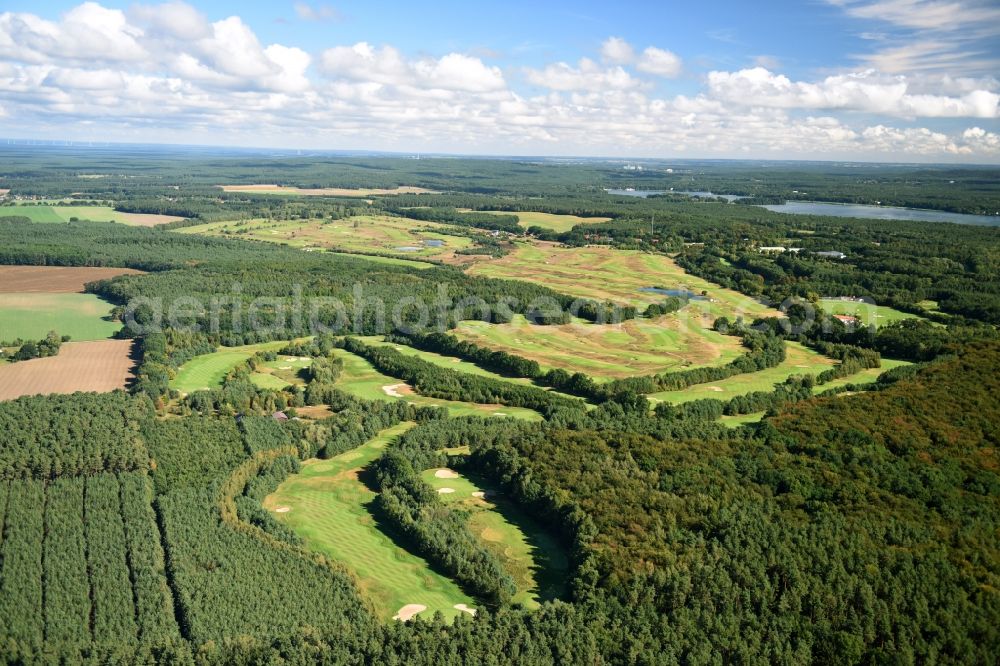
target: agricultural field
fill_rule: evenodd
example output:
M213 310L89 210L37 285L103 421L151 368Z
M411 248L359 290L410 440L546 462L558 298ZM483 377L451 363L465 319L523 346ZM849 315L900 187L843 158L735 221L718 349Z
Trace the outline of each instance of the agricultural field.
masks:
M484 416L506 416L535 421L542 419L536 411L524 408L499 405L491 405L431 398L416 394L409 385L396 378L390 377L379 372L365 359L344 350L336 349L335 356L344 360L344 369L337 383L338 387L346 392L368 400L402 400L418 406L430 406L447 407L452 417L471 415Z
M253 185L222 185L218 187L227 192L237 192L294 196L327 196L350 197L362 197L407 194L426 194L433 193L433 191L418 187L410 186L402 186L391 189L379 188L354 189L346 188L304 188L271 184L257 184Z
M518 590L512 598L513 603L530 609L537 608L542 601L556 599L564 596L569 565L566 554L555 539L514 503L506 499L496 486L480 478L462 474L450 469L430 469L421 473L421 478L439 493L440 498L447 504L457 504L469 514L469 527L499 559L507 572L514 578Z
M473 609L477 603L448 578L435 572L424 559L402 548L377 527L375 518L368 510L376 494L358 477L366 466L380 456L384 448L397 436L413 425L405 423L386 430L362 446L326 460L307 460L300 472L287 478L264 502L265 508L304 539L308 547L342 564L351 572L363 594L372 602L378 615L385 619L408 619L417 614L428 618L438 611L451 619L462 612L461 608Z
M69 335L73 341L86 341L108 339L122 327L121 322L109 319L113 305L93 294L28 292L24 293L0 293L0 341L10 342L16 339L33 340L44 338L49 331L55 331L60 335Z
M287 340L234 347L224 347L215 352L196 356L178 368L174 377L170 382L170 387L179 391L183 394L220 387L225 376L240 363L261 351L276 351L287 345Z
M673 369L725 364L745 352L736 337L723 335L712 330L697 312L691 313L688 306L677 312L654 319L636 319L617 324L598 325L577 320L568 324L556 326L531 325L523 316L518 315L508 324L497 325L480 321L463 321L451 333L464 340L534 360L545 369L558 368L585 372L599 381L662 372Z
M845 315L857 317L862 325L875 325L876 327L905 319L918 318L917 315L901 311L887 306L870 303L843 300L832 298L830 299L820 299L819 304L825 312L835 315Z
M311 220L277 221L260 219L244 221L210 223L181 229L182 233L237 237L279 243L308 250L317 248L350 252L370 253L375 252L404 257L410 256L438 260L455 260L454 251L472 246L472 239L440 232L449 228L445 225L404 218L376 215L363 215L340 220Z
M183 219L175 216L151 214L119 212L108 206L52 205L18 205L0 207L0 217L7 216L22 216L30 218L33 222L52 223L65 223L75 220L85 220L99 222L117 222L137 226L153 226Z
M103 474L86 477L61 477L49 483L34 479L0 480L0 521L6 512L4 536L0 552L0 617L4 617L4 636L27 642L84 645L92 641L153 640L175 639L180 637L163 569L164 559L151 502L152 491L145 473Z
M786 360L778 366L757 372L735 375L726 379L710 383L693 385L684 389L653 393L648 396L652 401L679 404L703 398L711 398L727 400L736 396L758 391L772 392L777 384L783 382L789 377L794 375L817 374L834 366L836 362L798 343L786 341Z
M541 227L559 233L565 232L580 224L591 224L610 221L609 217L582 217L574 215L537 212L525 212L519 211L515 212L499 211L476 211L501 215L517 215L520 226L526 229L535 226Z
M83 293L85 283L111 278L120 275L142 274L142 271L125 268L80 267L32 266L16 266L0 265L0 294L9 293Z
M0 400L7 400L26 395L88 391L104 392L125 388L133 377L132 372L135 361L132 357L134 340L102 340L87 342L71 342L63 344L57 356L33 359L0 365Z
M519 243L515 251L499 259L477 262L466 270L467 274L533 282L576 297L611 301L643 308L670 295L693 294L686 309L692 309L702 314L709 323L719 316L733 317L740 315L749 320L759 316L778 316L778 312L747 296L687 273L668 256L606 247L562 247L554 243L536 241L531 243ZM644 291L650 289L659 289L677 294Z

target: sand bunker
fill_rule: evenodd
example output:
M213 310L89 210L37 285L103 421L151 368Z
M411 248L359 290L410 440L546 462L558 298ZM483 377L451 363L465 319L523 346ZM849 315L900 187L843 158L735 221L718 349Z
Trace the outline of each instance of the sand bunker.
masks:
M392 619L403 621L408 621L418 613L427 609L426 605L416 604L407 604L402 607Z
M277 513L286 513L290 511L290 507L286 506L279 506L273 510Z
M442 468L435 471L434 477L439 478L458 478L460 474L450 469L446 468Z
M287 370L291 369L291 366L279 366L279 369L283 370Z
M443 487L436 490L440 494L447 494L454 493L455 489L447 487Z
M405 397L399 391L400 388L404 386L404 384L396 384L392 385L388 385L382 386L382 389L385 394L394 397L400 398Z
M725 390L721 387L715 386L708 386L707 389L713 391L718 392L722 392Z
M474 616L476 614L476 610L470 607L463 603L453 605L454 609L467 613Z
M485 492L483 491L475 491L471 493L472 497L481 498L485 498Z

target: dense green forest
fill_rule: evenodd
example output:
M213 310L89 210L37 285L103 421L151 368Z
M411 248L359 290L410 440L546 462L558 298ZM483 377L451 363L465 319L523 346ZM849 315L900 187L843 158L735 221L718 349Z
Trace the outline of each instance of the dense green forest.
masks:
M0 265L129 267L145 271L90 283L85 289L110 301L114 318L134 321L141 358L129 390L26 397L0 402L0 657L3 663L684 664L993 664L1000 653L1000 277L1000 231L996 227L779 214L744 203L692 200L682 189L752 196L750 203L799 198L888 203L976 213L1000 206L997 169L649 161L641 175L616 162L269 155L205 149L170 154L142 148L0 150L0 186L21 204L62 197L187 218L157 229L98 222L32 223L9 200L0 207ZM450 307L480 301L497 305L486 319L500 325L521 314L537 325L566 324L571 297L529 282L471 277L455 266L412 267L261 242L177 233L173 228L210 220L343 218L362 213L398 215L451 225L446 233L482 236L484 256L504 254L511 240L604 245L670 255L688 272L781 306L782 317L715 319L714 329L743 347L724 362L598 382L582 370L544 369L536 359L458 339ZM364 579L265 508L265 498L309 465L356 451L394 427L404 429L355 475L372 497L361 510L375 529L475 600L477 613L381 620ZM531 611L511 602L516 579L461 505L449 502L420 477L443 467L487 482L511 506L532 517L567 557L566 594ZM648 395L780 370L793 341L833 360L822 373L791 373L750 392L655 405ZM219 183L363 188L425 187L436 194L290 197L220 191ZM183 395L170 381L191 360L226 348L262 342L220 373L219 382ZM918 316L875 326L844 323L824 310L823 296L864 297ZM433 399L530 408L544 420L478 416L454 417ZM531 211L612 218L559 232L521 225L516 214ZM260 385L253 378L286 356L296 358L295 382ZM679 298L669 298L642 312L625 307L626 319L678 316ZM648 199L610 195L604 189L625 186L678 192ZM590 300L578 309L585 320L604 321L610 305ZM383 382L399 382L423 401L414 404L391 394ZM378 401L346 392L361 376ZM913 361L877 376L885 358ZM320 297L325 305L314 311L296 305ZM800 247L798 252L760 252L766 246Z

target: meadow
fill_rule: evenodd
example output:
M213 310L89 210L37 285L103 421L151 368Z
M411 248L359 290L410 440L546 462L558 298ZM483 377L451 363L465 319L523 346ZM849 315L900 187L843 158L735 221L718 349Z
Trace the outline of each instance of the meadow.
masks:
M582 217L574 215L516 211L517 212L499 211L476 211L501 215L516 215L520 226L527 229L533 226L541 227L557 233L563 233L580 224L591 224L610 221L609 217Z
M499 559L507 572L514 578L517 589L511 602L530 609L539 608L540 602L564 597L569 564L565 553L556 540L514 503L505 498L499 488L480 477L474 477L447 469L430 469L421 472L421 478L439 493L441 500L449 504L458 504L469 516L469 527Z
M420 606L419 614L428 618L438 611L446 617L454 617L461 612L456 606L473 608L477 603L448 578L435 572L424 559L399 546L378 527L375 517L368 511L376 495L359 477L367 465L378 458L389 442L414 424L404 423L383 431L375 438L357 448L326 460L309 460L303 464L300 473L288 477L264 502L265 508L304 539L308 547L340 563L350 571L363 595L370 600L379 616L388 620L407 610L406 619Z
M121 212L107 206L57 205L17 205L0 207L0 217L7 216L20 216L27 217L35 222L50 223L67 223L76 220L81 221L85 220L99 222L118 222L131 225L142 226L151 226L184 219L176 216Z
M917 315L901 311L888 306L862 302L832 299L820 299L819 305L827 313L835 315L845 315L857 317L862 325L875 325L876 327L905 319L918 318Z
M423 188L410 186L401 186L394 188L304 188L292 186L285 186L274 184L256 184L252 185L225 185L219 186L223 191L293 196L327 196L350 197L365 197L379 195L415 194L432 193L432 191Z
M653 319L636 319L617 324L592 324L578 320L559 326L531 325L522 315L516 315L510 323L497 325L479 321L463 321L451 333L461 339L537 361L546 370L555 368L585 372L599 381L662 372L673 369L725 364L744 352L737 338L720 334L707 327L711 324L687 307L678 312Z
M442 260L454 258L454 251L472 246L472 239L440 232L449 228L445 225L404 218L379 215L360 215L340 220L308 220L278 221L262 219L204 224L181 229L182 233L237 237L280 243L304 249L320 248L359 253L382 253L405 258L409 256Z
M38 340L44 338L49 331L55 331L60 335L69 335L73 341L83 341L107 339L121 328L121 323L108 319L113 305L93 294L28 292L24 293L0 293L0 341L10 342L18 338L26 340Z

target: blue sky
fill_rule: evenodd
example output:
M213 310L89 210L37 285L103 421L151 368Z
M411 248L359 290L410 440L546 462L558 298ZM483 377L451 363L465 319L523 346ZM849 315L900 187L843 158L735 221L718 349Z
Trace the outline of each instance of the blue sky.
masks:
M1000 162L1000 9L995 2L972 0L816 0L805 2L609 3L605 2L249 3L19 2L7 1L0 16L0 136L84 140L189 142L247 145L473 153L687 157L779 157L813 159Z

